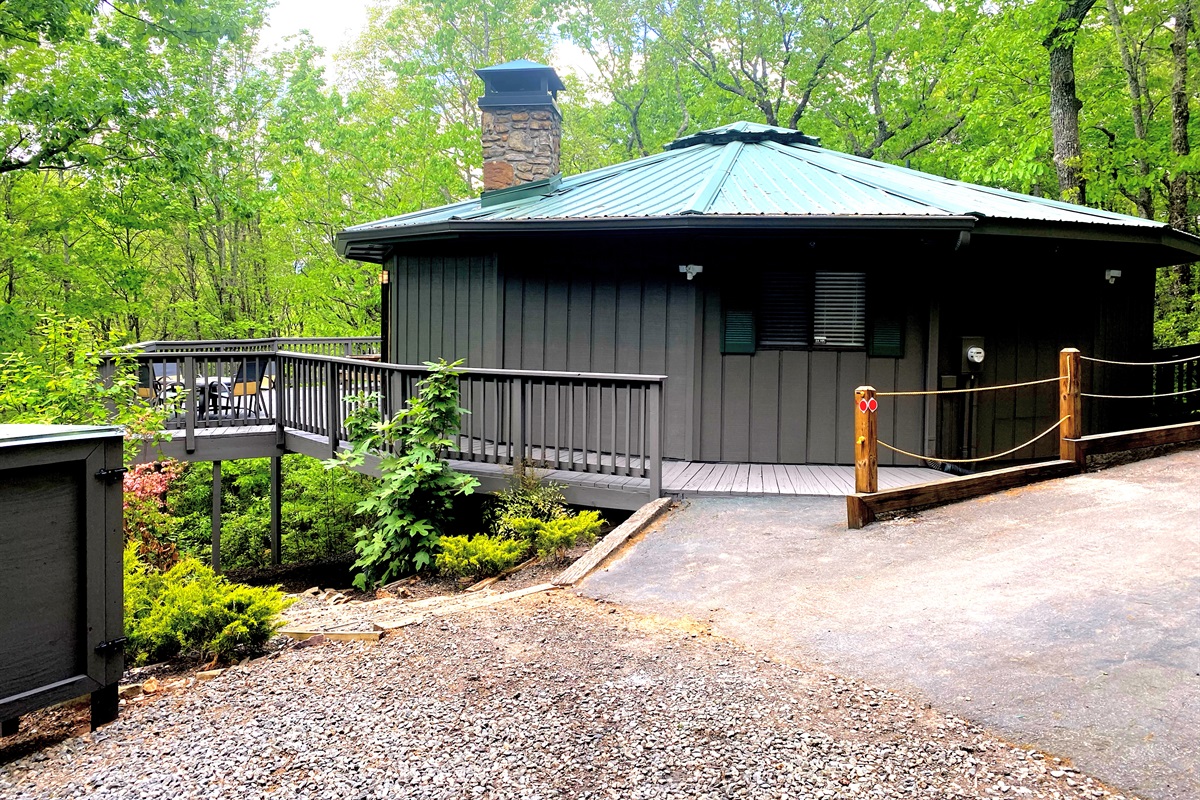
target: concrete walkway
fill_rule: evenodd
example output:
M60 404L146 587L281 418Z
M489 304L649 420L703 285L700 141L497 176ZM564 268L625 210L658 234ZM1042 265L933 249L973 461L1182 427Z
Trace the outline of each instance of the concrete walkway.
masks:
M1200 792L1200 453L1194 449L1089 475L1046 483L851 532L844 529L844 502L831 497L703 498L691 501L610 567L583 583L584 594L625 604L637 610L709 620L717 631L766 652L822 664L836 671L924 697L936 706L984 723L1010 740L1073 759L1077 766L1120 788L1157 800L1195 800Z

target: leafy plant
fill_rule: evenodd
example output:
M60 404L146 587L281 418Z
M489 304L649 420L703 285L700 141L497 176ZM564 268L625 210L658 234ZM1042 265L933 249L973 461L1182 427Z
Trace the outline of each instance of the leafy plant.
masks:
M284 563L296 563L343 555L355 549L356 533L369 519L356 508L376 484L375 479L349 470L326 470L322 461L298 454L289 454L282 457L282 518L281 553ZM265 458L223 461L222 536L222 565L225 570L266 568L270 563L270 460ZM184 553L203 558L209 551L211 539L212 464L196 462L187 465L181 478L172 485L168 495L168 513L182 521L176 541Z
M350 425L369 432L354 444L353 452L327 462L328 466L361 465L368 456L380 457L381 478L377 487L357 508L374 521L358 533L355 586L361 589L377 586L431 565L437 550L439 536L451 516L454 497L471 494L478 483L473 477L453 471L440 456L451 443L447 434L458 431L463 412L458 403L458 362L425 362L430 372L418 385L418 394L408 400L407 407L390 419L363 425L363 414L377 413L375 403L362 403L351 415Z
M497 535L513 538L520 538L520 534L514 525L515 520L528 519L547 521L564 518L568 512L561 485L554 482L543 482L536 470L523 462L514 467L509 488L498 492L488 504L485 513L484 521L487 528Z
M544 521L532 518L516 519L512 521L512 525L519 535L526 540L543 560L560 560L564 558L567 551L578 544L589 544L595 541L596 535L605 523L598 511L584 511L574 515L548 521Z
M464 576L483 578L498 574L519 562L527 550L526 542L497 536L480 534L473 537L459 536L442 536L439 541L440 548L435 561L436 567L440 573L453 577Z
M135 542L125 548L124 556L126 653L135 664L142 664L183 655L228 660L259 651L281 625L279 614L293 602L275 588L250 587L229 582L195 559L184 559L164 573L148 567L139 559Z
M126 542L136 542L139 556L148 560L153 567L160 570L167 569L178 561L179 555L176 543L185 520L170 514L167 505L167 495L171 486L183 472L184 465L174 461L132 465L123 478L123 513Z

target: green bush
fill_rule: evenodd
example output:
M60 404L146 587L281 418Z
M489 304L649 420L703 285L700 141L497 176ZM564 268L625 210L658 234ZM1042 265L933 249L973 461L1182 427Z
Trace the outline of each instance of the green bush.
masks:
M280 626L279 614L292 603L278 589L251 587L229 582L195 559L185 559L164 573L147 569L138 558L136 542L126 548L124 555L126 653L132 663L143 664L183 655L228 660L258 652Z
M527 519L549 521L566 517L568 512L561 485L553 482L542 483L537 471L522 463L514 469L510 488L497 493L485 508L484 521L486 527L494 534L510 538L522 538L513 521Z
M356 531L369 519L355 510L375 484L375 479L346 470L327 470L321 461L301 454L283 455L282 518L281 552L284 563L296 563L343 555L353 551ZM222 533L222 567L227 570L264 568L270 565L270 459L245 459L223 462ZM177 543L183 553L206 559L211 543L211 512L212 464L196 462L189 464L168 495L169 512L182 520Z
M453 577L468 576L483 578L498 574L519 562L527 550L526 542L500 537L480 534L470 538L463 536L444 536L439 539L440 551L434 560L439 573Z
M518 535L525 539L542 560L562 559L567 551L577 544L589 544L595 541L596 535L605 523L597 511L584 511L572 516L546 521L530 518L516 519L511 522Z
M367 455L379 455L381 478L375 490L358 505L357 510L373 520L358 532L355 586L360 589L378 586L433 565L440 534L452 517L454 498L472 493L478 482L475 478L454 471L441 456L453 444L449 436L458 434L463 409L459 407L457 363L440 362L426 362L429 373L418 385L417 396L408 399L406 407L390 419L376 422L376 405L369 397L360 399L347 421L347 428L360 432L351 453L325 463L331 468L344 464L355 466L364 463Z

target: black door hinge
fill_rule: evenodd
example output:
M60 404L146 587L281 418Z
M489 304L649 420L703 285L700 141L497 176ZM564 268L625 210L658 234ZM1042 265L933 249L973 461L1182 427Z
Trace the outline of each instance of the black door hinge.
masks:
M106 655L113 652L119 651L123 651L125 645L127 641L127 637L122 637L111 640L101 641L95 648L96 653L102 655Z
M100 480L110 483L114 483L123 479L123 476L127 473L127 469L122 467L111 469L101 469L96 472L95 477Z

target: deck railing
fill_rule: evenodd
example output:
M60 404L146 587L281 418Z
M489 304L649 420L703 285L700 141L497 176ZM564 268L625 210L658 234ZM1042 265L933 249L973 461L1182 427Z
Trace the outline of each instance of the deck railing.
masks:
M196 430L274 424L281 442L289 430L325 440L331 455L347 444L346 420L363 396L374 395L384 418L401 411L427 373L425 366L391 364L368 360L377 350L378 339L274 339L209 342L144 342L136 354L142 396L171 410L166 428L184 431L187 451L194 451ZM467 411L447 457L462 461L513 466L521 463L544 469L644 479L653 495L661 494L664 376L465 368L459 372L460 405Z
M1200 390L1200 345L1188 345L1153 351L1153 361L1158 362L1153 368L1153 393L1160 396L1154 399L1153 414L1158 424L1195 420L1200 413L1200 394L1190 393Z

